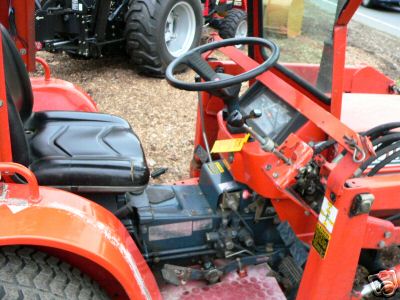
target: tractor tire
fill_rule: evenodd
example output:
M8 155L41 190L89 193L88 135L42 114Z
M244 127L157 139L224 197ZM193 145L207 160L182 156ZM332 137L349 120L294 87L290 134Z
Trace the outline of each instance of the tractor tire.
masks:
M152 76L163 77L167 67L172 60L200 44L203 22L202 9L200 0L130 0L125 19L126 50L133 63L138 69L139 73ZM185 69L183 65L178 71L179 73ZM174 34L177 32L181 34Z
M219 35L224 39L238 37L243 37L247 36L247 15L245 11L238 9L233 9L228 11L227 15L221 22L219 30Z
M377 6L377 4L375 0L362 0L362 5L365 7L369 8L373 8Z
M45 299L60 300L64 299L73 300L103 300L110 299L102 289L91 279L72 266L44 253L28 247L2 247L0 250L0 299L33 299L40 300Z

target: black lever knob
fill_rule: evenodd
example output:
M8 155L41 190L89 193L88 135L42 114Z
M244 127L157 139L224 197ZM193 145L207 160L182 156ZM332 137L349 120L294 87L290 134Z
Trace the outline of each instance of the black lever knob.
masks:
M245 116L244 119L246 120L250 119L254 119L258 118L262 116L262 111L258 109L254 109L248 114L250 115Z
M227 122L230 126L239 128L243 126L245 121L242 114L237 110L235 110L231 112L228 117Z

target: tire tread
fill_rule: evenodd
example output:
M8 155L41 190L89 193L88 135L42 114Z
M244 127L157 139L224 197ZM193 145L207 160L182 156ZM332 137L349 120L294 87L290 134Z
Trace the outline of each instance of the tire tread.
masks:
M247 18L247 16L246 12L240 9L234 9L230 10L227 15L222 21L220 25L219 31L219 35L224 39L231 38L235 37L237 27L241 21Z
M104 300L109 299L105 293L98 284L80 271L55 257L47 255L43 252L27 247L2 247L0 250L0 299L17 299L25 300L29 299L44 300L52 299L57 300L65 299L74 300Z

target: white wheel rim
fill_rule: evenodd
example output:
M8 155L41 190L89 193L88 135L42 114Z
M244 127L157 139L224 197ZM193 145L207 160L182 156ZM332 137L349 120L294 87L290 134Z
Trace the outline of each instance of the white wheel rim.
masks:
M172 56L177 57L187 52L191 47L195 37L196 27L196 19L194 11L192 7L187 3L182 1L175 4L170 11L166 20L165 27L165 35L164 37L166 46L169 52Z
M247 22L246 20L242 20L238 25L235 35L235 38L238 38L247 37L247 31L248 29Z

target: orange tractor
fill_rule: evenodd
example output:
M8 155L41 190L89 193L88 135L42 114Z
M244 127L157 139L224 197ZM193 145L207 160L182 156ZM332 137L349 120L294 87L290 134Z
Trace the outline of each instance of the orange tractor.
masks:
M230 299L358 299L373 294L391 296L398 288L400 267L396 264L385 270L380 259L381 250L400 245L400 206L397 202L400 189L399 147L399 96L394 81L370 67L345 67L347 26L362 0L338 0L328 9L314 1L305 1L302 34L314 50L318 44L318 64L305 64L298 47L299 63L284 64L279 62L292 40L276 37L274 41L265 38L264 14L266 5L260 0L248 1L249 37L221 40L217 35L212 43L195 48L173 61L166 71L166 79L176 88L200 92L193 161L190 165L191 178L171 185L149 185L149 171L140 141L126 121L118 117L98 112L95 102L84 92L70 83L51 77L47 64L41 59L36 59L44 68L46 76L38 78L27 76L35 66L33 20L34 2L12 1L16 30L9 32L8 3L0 2L1 33L0 38L0 245L0 295L5 299ZM198 74L194 82L183 82L174 76L174 70L184 63ZM370 276L370 283L354 284L358 265L364 266ZM219 61L211 58L217 48L231 60ZM249 90L240 95L241 84L250 80ZM237 45L248 45L248 54L238 49Z

